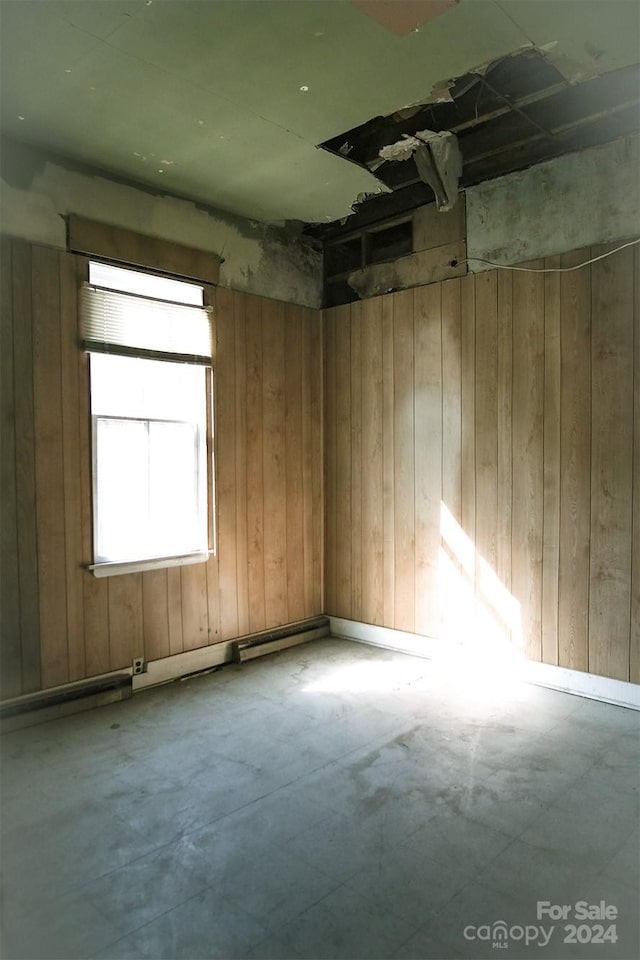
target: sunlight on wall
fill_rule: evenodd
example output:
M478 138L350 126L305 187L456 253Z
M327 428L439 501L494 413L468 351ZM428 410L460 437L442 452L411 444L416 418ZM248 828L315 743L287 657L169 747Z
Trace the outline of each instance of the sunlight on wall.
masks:
M507 588L444 503L441 503L438 581L434 586L440 611L440 637L424 639L426 659L421 663L417 658L366 662L337 667L303 688L304 692L314 693L365 692L398 693L410 686L413 691L452 685L469 701L494 701L510 697L522 677L524 664L523 642L520 604ZM397 649L403 649L402 634L389 629L389 646L395 646L394 635L398 636ZM420 637L412 635L414 649L420 645Z
M487 560L479 554L474 543L464 531L445 504L441 502L439 566L440 577L439 596L441 615L441 637L443 649L460 670L464 669L487 676L494 676L497 680L518 671L518 665L523 661L523 643L520 604L503 583Z

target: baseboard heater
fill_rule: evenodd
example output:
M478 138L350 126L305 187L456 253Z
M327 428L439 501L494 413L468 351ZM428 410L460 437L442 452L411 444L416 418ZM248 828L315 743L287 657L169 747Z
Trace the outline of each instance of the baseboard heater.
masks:
M0 721L5 732L25 726L39 723L49 719L130 697L132 692L132 676L125 672L112 674L22 696L0 703Z
M319 638L328 636L330 631L329 617L318 617L313 619L271 630L232 642L233 662L240 663Z

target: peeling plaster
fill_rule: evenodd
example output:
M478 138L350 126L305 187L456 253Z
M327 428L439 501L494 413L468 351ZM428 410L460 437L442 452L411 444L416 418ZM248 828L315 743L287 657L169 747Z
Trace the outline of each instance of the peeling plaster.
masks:
M190 201L135 186L62 160L6 140L3 144L2 181L0 195L1 225L5 234L66 250L66 229L64 217L71 213L214 253L224 258L220 279L221 284L235 289L313 307L320 307L322 294L322 256L319 244L291 229L275 227L216 211Z
M640 139L637 135L541 163L526 170L479 184L466 190L467 232L467 255L470 259L469 270L476 272L492 268L488 265L474 261L474 257L506 264L515 264L595 244L633 239L640 234Z

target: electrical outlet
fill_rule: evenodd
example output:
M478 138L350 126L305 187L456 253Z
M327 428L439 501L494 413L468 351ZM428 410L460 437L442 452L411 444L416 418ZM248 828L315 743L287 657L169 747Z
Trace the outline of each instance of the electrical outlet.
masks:
M132 662L133 675L138 675L144 672L144 658L134 658Z

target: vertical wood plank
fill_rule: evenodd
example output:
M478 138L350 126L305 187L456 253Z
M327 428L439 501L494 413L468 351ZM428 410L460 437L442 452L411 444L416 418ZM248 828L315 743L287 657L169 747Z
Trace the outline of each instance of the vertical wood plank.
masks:
M462 427L461 410L461 295L460 280L456 279L441 283L442 334L442 500L457 522L461 522L462 477L461 472Z
M228 289L218 288L216 292L216 384L217 482L218 572L221 633L224 640L238 636L237 567L236 540L236 429L235 421L236 391L234 293Z
M475 357L475 464L476 518L475 541L476 551L495 572L497 557L498 470L498 409L497 392L498 370L497 333L497 271L484 271L475 277L476 324Z
M169 629L168 591L167 569L145 571L142 576L143 649L145 662L170 656Z
M475 602L475 641L485 646L487 656L510 635L509 615L500 586L497 581L498 484L498 270L478 274L475 279L476 338L475 343L475 467L476 515L474 560Z
M302 478L303 594L304 617L312 616L315 605L315 593L314 576L319 575L314 565L315 552L314 521L319 519L314 516L316 505L313 498L313 471L320 465L315 463L311 419L312 386L312 337L313 311L305 307L301 311L301 400ZM322 362L322 355L314 354L315 366Z
M336 608L338 617L352 618L351 563L352 546L351 535L352 483L351 478L352 463L351 392L351 322L349 306L342 306L335 309L336 391Z
M264 487L264 569L266 617L268 626L287 623L286 502L285 422L285 404L284 305L275 301L265 300L262 307L263 330L263 439Z
M542 604L542 661L557 666L559 657L558 636L559 546L560 542L560 481L561 395L560 308L560 273L545 274L545 295L544 338L545 346L543 452L544 470ZM559 256L545 259L545 268L557 269L560 265Z
M382 408L383 426L383 533L384 545L383 568L383 625L392 629L395 624L395 493L394 406L395 393L394 374L394 311L395 297L391 294L383 297L381 301L382 321L382 367L383 385Z
M110 577L108 586L109 610L110 670L116 670L131 666L134 657L144 657L142 577L141 572Z
M476 614L475 587L476 487L475 375L476 317L475 290L475 276L460 278L461 317L461 499L460 524L462 532L467 538L473 552L472 557L462 564L459 548L452 585L446 591L447 610L443 612L443 627L450 636L458 642L469 642L475 640ZM443 564L450 546L443 541ZM456 572L459 578L456 590ZM460 537L461 545L465 543L464 538Z
M247 539L249 616L250 632L257 632L266 627L265 604L264 555L263 548L264 536L263 446L262 437L263 428L262 367L262 302L260 298L252 296L247 298L245 320L246 330L247 382L247 420L246 439L247 461Z
M323 532L325 528L324 517L325 506L324 489L324 479L325 475L324 460L324 349L323 319L321 311L309 310L308 314L311 327L310 349L311 357L311 406L310 413L311 421L310 432L312 457L311 461L312 471L311 479L313 558L312 575L313 590L311 616L325 611L324 556Z
M414 291L402 291L394 295L394 519L395 545L395 629L413 631L415 626L415 510L414 439L415 424L414 403Z
M351 485L351 564L351 613L353 620L362 621L362 487L363 483L362 468L362 393L361 345L362 302L358 301L351 304Z
M442 493L439 521L440 533L438 549L440 617L440 635L443 642L458 642L466 636L465 615L473 618L475 613L473 563L465 571L447 532L449 515L461 529L462 525L463 461L463 416L462 399L463 395L462 340L462 285L459 278L441 283L442 391L441 457ZM465 429L464 442L469 438Z
M633 455L633 251L627 249L592 265L592 439L589 625L589 672L626 681L629 673L629 634L631 598L632 463ZM592 256L602 251L595 249Z
M207 588L207 572L205 563L198 563L179 568L181 585L183 650L187 650L199 648L207 645L209 637L209 604Z
M167 592L168 626L169 654L173 655L184 652L184 646L182 616L182 590L181 571L179 567L167 568Z
M384 502L383 479L383 383L382 360L382 298L374 298L363 302L361 320L362 379L362 455L363 471L362 494L362 618L365 622L382 625L384 621L384 599L383 590L384 568Z
M247 454L246 431L247 403L246 348L246 296L235 292L234 299L235 342L235 428L236 444L235 471L236 525L235 533L236 549L236 572L238 627L238 636L244 636L250 632L249 613L247 538Z
M524 652L529 659L541 660L543 500L543 404L544 382L544 274L516 273L513 280L513 450L512 591L520 606ZM528 266L541 267L542 263L537 262Z
M560 524L558 608L558 661L560 666L580 670L587 670L589 597L589 539L590 535L591 463L591 274L589 268L561 274L560 295L561 384L560 409ZM561 256L561 267L571 267L583 262L590 256L585 250Z
M496 572L501 582L508 591L511 587L512 503L512 386L513 282L513 274L507 271L498 270L498 312L497 319L498 341L497 397L498 459L497 479L498 491L498 503L496 545Z
M58 252L42 247L34 247L32 261L32 312L34 328L34 399L36 466L36 491L42 683L45 688L69 681L69 667L67 640L65 518L62 411L60 287Z
M218 554L217 553L210 556L205 566L207 605L208 636L207 641L209 645L218 642L222 639L221 631L219 591Z
M634 299L633 310L634 314L633 331L634 352L633 395L634 400L633 425L633 509L632 532L632 571L630 633L630 682L640 683L640 247L636 245L634 249Z
M0 665L2 669L2 696L8 698L22 694L22 667L18 530L16 477L16 409L14 399L14 324L18 328L22 318L14 313L12 298L12 254L11 241L3 237L1 241L0 309L1 325L0 341L1 425L0 443L2 454L0 461L0 561L1 579L0 606L2 617Z
M475 276L470 276L460 279L461 303L461 397L462 437L461 469L462 481L461 506L461 523L464 531L471 541L475 544L476 524L476 500L475 479L476 475L475 462L476 457L475 444L475 335L476 321L475 298Z
M284 440L285 460L286 518L286 567L287 623L303 619L305 615L305 549L303 516L304 508L303 466L304 454L302 429L303 421L303 342L302 327L303 323L302 308L286 304L284 323L285 346L284 375L285 435Z
M436 283L415 289L414 295L415 324L414 331L414 391L415 507L415 633L437 638L440 632L440 609L439 586L440 508L442 497L442 366L441 284Z
M220 581L218 570L219 551L215 551L209 558L205 566L205 575L207 583L207 620L208 626L207 643L218 643L222 638L220 618Z
M331 615L337 615L337 381L336 330L336 310L332 308L324 311L325 348L324 371L325 383L324 387L325 405L325 435L324 439L325 459L325 523L324 528L325 548L325 611Z
M62 252L59 256L60 286L62 408L64 490L65 549L66 565L65 569L69 668L69 680L78 680L86 676L85 639L82 556L81 475L80 457L79 386L77 371L77 358L79 333L77 309L78 295L76 258L70 254Z
M13 299L14 317L19 319L14 323L13 340L17 508L22 667L22 693L29 693L41 688L41 671L35 480L34 393L34 365L31 299L31 247L28 243L14 241L12 245L13 286L9 285Z

